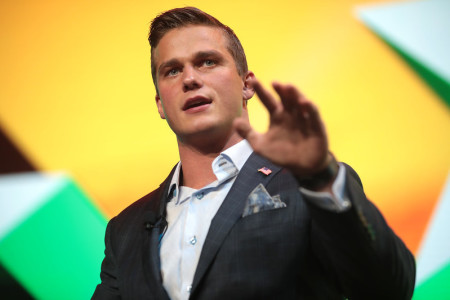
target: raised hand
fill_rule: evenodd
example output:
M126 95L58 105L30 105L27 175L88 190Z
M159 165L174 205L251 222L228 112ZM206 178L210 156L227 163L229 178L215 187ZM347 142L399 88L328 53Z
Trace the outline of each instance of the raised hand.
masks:
M264 88L258 80L254 79L249 83L254 89L260 99L267 109L270 115L270 125L268 131L262 134L255 131L247 121L243 119L237 119L234 124L237 131L243 138L247 139L255 152L265 157L278 165L288 168L298 179L309 177L317 173L326 168L332 159L332 157L328 150L328 142L325 127L320 117L317 107L310 101L305 98L295 86L276 83L272 84L281 101L277 101L271 93Z

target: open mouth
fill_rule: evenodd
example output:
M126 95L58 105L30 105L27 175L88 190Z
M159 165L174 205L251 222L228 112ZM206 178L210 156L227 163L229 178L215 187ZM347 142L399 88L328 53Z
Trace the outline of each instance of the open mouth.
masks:
M211 100L204 97L198 96L200 97L195 97L187 100L183 108L184 111L190 110L194 110L197 108L207 105L211 104L212 102Z

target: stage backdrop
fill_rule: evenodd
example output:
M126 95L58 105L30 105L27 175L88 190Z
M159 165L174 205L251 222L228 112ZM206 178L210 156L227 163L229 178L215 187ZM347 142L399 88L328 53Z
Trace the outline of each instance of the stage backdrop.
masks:
M0 4L0 125L2 140L0 190L0 277L4 293L44 299L87 299L98 282L106 222L135 200L155 189L165 178L178 159L176 140L164 120L160 119L156 109L147 38L150 21L158 13L171 8L189 5L199 7L233 28L241 40L247 54L250 69L268 86L272 80L294 83L317 104L326 123L332 150L338 159L352 165L361 176L367 195L381 210L390 225L416 255L419 267L415 299L448 299L450 290L445 284L450 278L450 226L446 220L450 210L450 192L445 190L450 164L450 75L449 0L412 1L287 1L187 1L114 1L98 0L24 1L2 0ZM263 132L269 124L265 110L256 97L249 102L251 123Z

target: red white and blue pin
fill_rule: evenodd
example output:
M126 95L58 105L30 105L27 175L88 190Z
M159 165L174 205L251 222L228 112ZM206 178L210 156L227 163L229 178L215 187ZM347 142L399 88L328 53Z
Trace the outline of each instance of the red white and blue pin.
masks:
M263 167L259 169L258 168L258 172L260 172L266 175L267 176L271 174L272 172L272 170L266 167Z

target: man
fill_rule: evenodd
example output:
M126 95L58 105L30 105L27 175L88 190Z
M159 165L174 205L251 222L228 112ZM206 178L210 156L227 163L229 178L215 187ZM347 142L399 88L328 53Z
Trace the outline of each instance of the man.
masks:
M150 32L152 74L157 93L156 102L160 117L166 120L177 137L180 161L162 185L156 190L134 203L109 222L105 239L106 247L100 282L92 299L345 299L411 299L414 284L415 268L412 255L387 225L378 210L366 199L358 175L349 167L336 161L329 151L326 132L316 106L308 100L293 86L274 83L273 86L281 101L277 101L256 79L248 69L242 46L232 30L211 16L195 8L181 8L165 12L153 20ZM249 124L247 102L256 92L270 113L270 127L265 134L256 133Z

